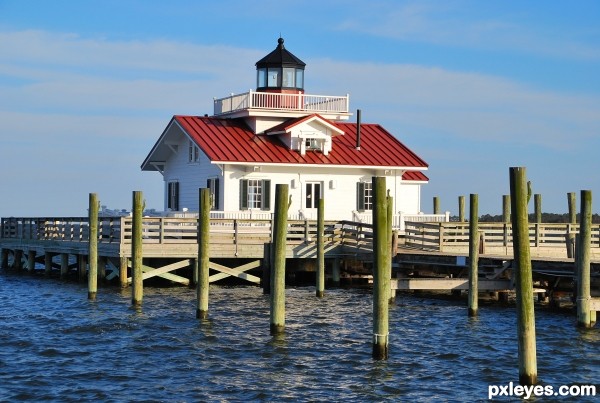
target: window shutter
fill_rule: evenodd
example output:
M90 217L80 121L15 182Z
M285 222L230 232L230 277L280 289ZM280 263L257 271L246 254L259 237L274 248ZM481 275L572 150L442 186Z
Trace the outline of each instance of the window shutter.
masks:
M174 193L175 191L174 198L174 210L178 211L179 209L179 182L174 182Z
M220 201L219 197L220 193L219 184L219 179L217 178L215 179L214 180L215 184L214 189L214 208L215 210L219 210L220 206Z
M357 182L357 209L360 213L361 212L365 211L365 196L364 198L365 192L365 183L361 182Z
M240 181L240 210L247 210L248 208L248 181L244 179L243 179L241 180Z
M173 184L173 182L169 182L168 184L167 193L167 209L172 209L172 194L173 188L172 190Z
M271 200L270 193L270 185L271 181L269 180L263 180L262 183L262 193L263 197L262 204L262 210L270 210L270 198Z

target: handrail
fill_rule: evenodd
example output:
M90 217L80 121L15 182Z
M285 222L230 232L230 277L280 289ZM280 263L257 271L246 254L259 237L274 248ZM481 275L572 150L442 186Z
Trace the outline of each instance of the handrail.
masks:
M406 243L409 246L442 251L450 251L467 247L469 243L469 222L433 222L425 223L421 222L407 221L405 225ZM565 250L566 235L579 232L579 224L559 223L529 223L529 232L530 246L534 248L561 248ZM483 223L479 222L479 231L484 239L486 248L512 248L512 223ZM600 248L600 224L592 224L592 248Z
M292 94L250 91L246 93L235 94L222 98L214 99L214 115L218 115L248 109L260 109L310 112L317 113L349 113L349 95L343 96L309 95L311 94Z
M58 217L34 218L13 217L1 219L0 239L11 239L45 241L88 242L89 234L89 223L87 217ZM271 242L271 233L272 219L212 218L210 224L211 242L225 244L257 244ZM142 217L142 242L148 244L197 244L197 218L181 217ZM348 221L325 221L325 240L366 247L371 244L373 225ZM100 244L112 243L131 244L133 217L99 217L98 240ZM291 244L311 243L317 240L317 220L297 220L289 219L288 224L287 242Z

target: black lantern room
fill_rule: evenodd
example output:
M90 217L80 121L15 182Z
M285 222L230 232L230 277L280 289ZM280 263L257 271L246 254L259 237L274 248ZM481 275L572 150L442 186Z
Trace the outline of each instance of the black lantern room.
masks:
M257 71L257 87L256 91L286 93L302 93L304 88L304 71L306 64L284 48L284 39L280 37L278 40L278 45L276 49L260 60L256 63Z

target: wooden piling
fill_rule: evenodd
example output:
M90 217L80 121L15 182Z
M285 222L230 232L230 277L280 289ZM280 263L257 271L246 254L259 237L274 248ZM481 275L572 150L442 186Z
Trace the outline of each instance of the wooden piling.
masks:
M580 229L578 253L576 261L577 267L577 326L590 329L592 320L591 316L590 303L591 296L590 291L590 258L591 236L592 202L592 195L591 190L581 190L581 197L580 224Z
M388 252L385 258L385 262L384 264L388 271L386 275L386 279L391 283L392 273L392 263L394 247L393 246L393 239L394 235L393 228L393 197L389 196L389 191L388 189L386 200L386 213L387 221L386 232L388 239ZM391 290L390 286L389 295L389 303L395 302L396 290Z
M519 376L520 385L533 385L537 383L536 340L535 331L534 304L532 277L532 268L530 254L528 212L527 206L528 202L528 196L526 176L526 169L522 167L510 167L509 172L510 180L513 240L514 250L514 260L516 267L514 272L515 278L517 317Z
M288 204L288 194L289 192L287 184L276 184L273 237L273 261L271 277L270 312L270 331L271 335L275 335L283 333L285 329L285 277L287 222Z
M199 204L200 208L199 212L197 236L198 240L198 280L196 288L197 294L196 319L208 319L209 291L209 268L210 228L210 189L202 187L199 191Z
M143 261L142 238L142 231L143 199L143 193L140 191L133 191L132 233L131 247L132 265L132 305L141 307L143 298L143 290L142 267Z
M577 222L576 201L576 196L575 192L569 192L568 194L567 192L568 205L569 223L576 224Z
M88 299L95 300L97 295L98 271L98 221L99 203L96 193L89 193L89 204L88 213L89 225L88 252L89 267L88 272Z
M30 249L28 252L28 271L30 274L34 272L35 266L35 262L36 252L34 249Z
M461 196L458 197L459 217L459 222L465 222L465 197L461 195Z
M479 250L480 236L478 230L478 194L470 194L470 210L469 233L469 270L468 281L469 285L468 306L468 316L473 317L478 315L478 276Z
M86 254L80 254L77 257L78 282L82 282L86 279L87 271Z
M128 274L128 258L126 257L120 257L119 262L119 279L121 289L129 287L128 286L128 280L127 282Z
M332 270L332 285L336 287L340 286L340 272L341 260L338 256L333 259Z
M2 248L0 254L1 254L0 259L0 268L3 269L8 269L8 262L9 250L5 248Z
M542 198L541 194L534 194L534 211L535 223L539 223L538 224L542 222Z
M44 254L44 258L45 268L44 273L47 277L48 276L51 274L52 266L52 257L53 257L52 253L46 251Z
M320 198L318 201L317 222L317 264L316 287L316 296L320 298L324 297L325 283L325 279L324 236L324 199Z
M372 181L373 185L373 250L374 256L373 279L373 349L372 354L373 358L379 360L388 358L389 328L389 303L390 283L388 274L389 270L385 263L389 261L390 248L389 241L389 235L387 234L388 222L387 212L386 181L385 177L373 177Z
M271 286L271 280L270 282L271 277L272 259L273 259L272 252L272 243L264 243L262 266L262 274L261 283L264 295L270 294Z
M69 254L67 253L61 253L60 277L59 278L64 279L67 277L69 269Z
M433 214L441 214L440 199L440 198L436 196L434 197L433 198Z
M503 223L510 223L511 218L510 217L510 206L511 202L510 195L503 195Z

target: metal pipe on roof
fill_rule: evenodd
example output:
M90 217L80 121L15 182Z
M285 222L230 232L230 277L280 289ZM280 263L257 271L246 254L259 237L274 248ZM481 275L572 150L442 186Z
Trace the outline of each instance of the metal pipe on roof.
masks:
M360 151L360 144L361 124L361 110L359 109L357 109L357 125L356 134L357 132L356 139L356 150Z

